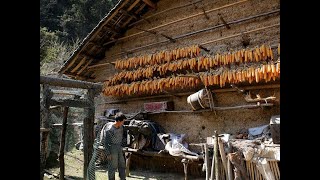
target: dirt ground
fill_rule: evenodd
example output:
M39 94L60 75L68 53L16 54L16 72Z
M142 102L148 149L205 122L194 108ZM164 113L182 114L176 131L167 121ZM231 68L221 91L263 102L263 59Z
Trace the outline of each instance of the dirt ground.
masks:
M78 150L73 150L73 151L65 153L65 177L66 177L71 180L82 180L83 178L83 152ZM184 174L176 173L168 173L149 171L138 169L140 170L136 170L130 171L129 177L126 178L126 180L173 180L171 179L178 180L184 180ZM59 166L53 168L47 169L50 173L45 173L44 180L53 180L58 179L59 173L60 171ZM96 169L96 180L108 180L106 168L102 166ZM206 179L203 177L188 177L189 180L201 180ZM116 180L120 180L120 179L117 172L116 173Z

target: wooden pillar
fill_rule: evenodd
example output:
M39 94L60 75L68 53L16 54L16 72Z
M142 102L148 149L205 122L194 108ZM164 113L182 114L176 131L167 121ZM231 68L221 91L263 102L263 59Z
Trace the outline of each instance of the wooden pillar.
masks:
M204 144L205 158L205 162L204 160L205 164L206 176L205 180L209 180L210 173L209 170L210 168L209 163L210 165L209 160L208 147L207 143Z
M218 180L220 179L219 170L219 166L218 151L218 135L216 129L214 132L215 139L214 137L214 154L215 166L214 164L215 168L215 179Z
M64 180L65 171L64 156L65 139L67 125L67 121L68 111L69 107L64 107L63 121L61 134L60 141L59 157L60 171L60 175L59 179L62 180Z
M48 85L44 84L43 87L43 96L42 102L40 107L42 108L41 115L41 124L42 128L49 128L49 106L50 108L49 102L52 96L52 94L50 90ZM47 151L48 143L49 131L44 131L46 132L42 132L40 150L40 180L43 180L44 173L44 169L46 164Z
M89 163L91 159L93 151L94 135L94 122L95 108L94 103L95 89L88 89L87 98L88 104L89 102L89 107L86 107L85 110L86 118L85 116L83 125L84 129L84 137L83 141L84 149L84 180L86 180L88 171Z
M130 173L130 166L131 154L133 153L129 152L125 152L126 162L126 172L125 170L126 174L126 177L129 177Z

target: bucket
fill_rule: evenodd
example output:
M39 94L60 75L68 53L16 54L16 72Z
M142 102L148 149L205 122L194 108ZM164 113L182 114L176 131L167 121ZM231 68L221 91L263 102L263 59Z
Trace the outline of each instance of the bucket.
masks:
M193 110L197 110L201 109L210 108L210 102L212 97L210 91L209 91L206 89L202 89L197 92L188 96L187 99L188 105L189 103Z

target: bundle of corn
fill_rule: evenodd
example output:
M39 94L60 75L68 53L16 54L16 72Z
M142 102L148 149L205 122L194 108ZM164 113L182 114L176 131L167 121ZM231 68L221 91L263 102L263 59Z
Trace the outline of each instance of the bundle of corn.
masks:
M118 60L115 63L115 68L118 69L131 69L148 65L153 65L166 63L175 60L182 58L191 57L195 57L199 55L200 53L200 47L197 45L192 45L194 46L179 48L169 51L162 51L158 53L149 55L145 55L140 57L133 57L128 59Z

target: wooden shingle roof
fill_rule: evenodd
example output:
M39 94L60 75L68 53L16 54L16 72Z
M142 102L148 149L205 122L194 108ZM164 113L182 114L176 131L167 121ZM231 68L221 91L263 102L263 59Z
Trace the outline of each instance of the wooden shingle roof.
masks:
M129 26L133 24L138 21L142 21L142 15L146 13L148 10L156 8L156 4L159 0L120 0L115 6L98 24L87 36L81 43L78 47L72 54L69 59L65 62L58 73L67 75L72 78L82 80L88 80L93 79L92 75L93 71L88 71L88 67L97 63L104 58L105 51L114 45L118 38L123 37Z

